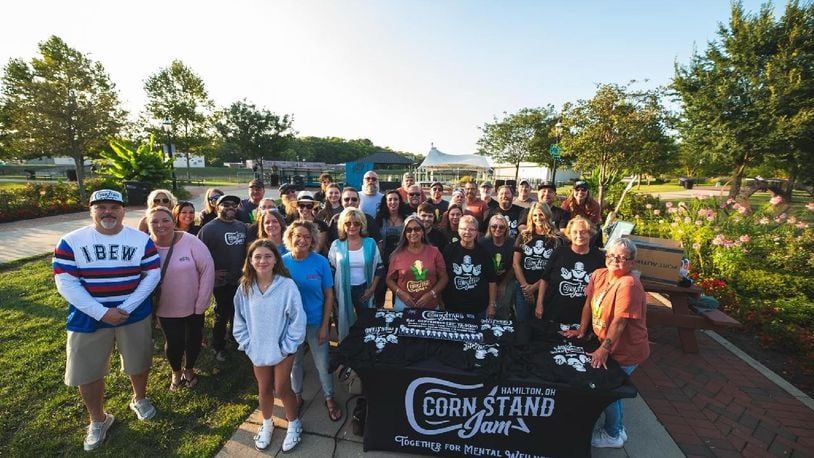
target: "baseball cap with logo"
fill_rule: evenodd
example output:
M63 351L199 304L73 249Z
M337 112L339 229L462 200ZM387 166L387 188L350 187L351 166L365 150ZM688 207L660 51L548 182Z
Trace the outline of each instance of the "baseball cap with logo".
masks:
M102 189L96 191L92 193L89 203L92 205L98 202L108 201L109 202L115 202L124 205L124 201L121 193L117 191L108 189Z
M313 203L315 201L314 196L311 192L307 191L300 191L297 196L297 202Z
M222 195L218 200L216 205L220 205L225 202L231 202L237 205L239 205L241 201L239 197L232 195Z
M545 189L543 188L548 188L556 190L556 185L551 181L542 181L538 186L538 190Z
M580 180L581 181L576 181L573 186L574 189L588 189L588 183Z

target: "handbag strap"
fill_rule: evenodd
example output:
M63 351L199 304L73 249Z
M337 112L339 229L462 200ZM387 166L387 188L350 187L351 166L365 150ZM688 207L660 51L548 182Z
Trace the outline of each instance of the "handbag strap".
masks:
M168 266L170 262L173 251L174 245L177 239L177 234L178 233L174 232L173 239L167 254L166 262L164 264L161 269L161 275L160 280L158 286L162 286Z

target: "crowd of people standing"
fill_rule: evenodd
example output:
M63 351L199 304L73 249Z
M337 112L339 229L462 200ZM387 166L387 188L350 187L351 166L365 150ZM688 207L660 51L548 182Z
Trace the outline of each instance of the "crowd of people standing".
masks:
M263 420L254 440L260 451L270 444L273 427L271 420L275 395L281 399L289 424L282 450L291 450L302 440L301 409L306 346L317 369L328 416L333 422L343 418L327 363L332 322L339 340L345 339L361 308L383 307L389 290L394 309L415 308L443 310L524 321L542 319L578 325L573 336L584 337L589 329L604 341L594 361L603 366L608 356L618 356L628 374L648 355L640 347L647 344L638 280L630 276L636 246L615 246L605 260L597 245L598 204L588 195L586 182L577 182L562 206L557 205L555 184L543 181L534 199L528 181L521 181L517 190L501 185L493 199L493 184L470 181L445 200L443 183L432 182L428 196L408 172L399 188L380 193L376 172L365 173L361 190L336 185L328 173L320 175L321 190L315 194L286 184L279 187L281 204L267 197L264 183L258 179L250 181L247 200L210 187L204 195L204 207L198 216L191 202L179 202L168 189L158 189L149 194L147 210L137 229L123 226L124 202L120 193L108 189L95 192L89 200L93 225L65 235L54 252L54 272L59 292L69 302L67 384L78 387L91 419L83 446L88 451L100 446L114 418L103 410L103 392L107 361L115 341L134 388L130 407L140 420L149 420L157 411L145 394L152 350L150 315L155 315L165 339L165 354L171 368L169 390L192 389L199 383L194 367L203 346L210 345L217 362L229 359L229 344L246 353L254 368ZM617 446L624 433L620 405L616 405L594 445ZM204 340L204 317L213 296L215 305L211 342ZM603 271L601 283L593 283L595 271Z

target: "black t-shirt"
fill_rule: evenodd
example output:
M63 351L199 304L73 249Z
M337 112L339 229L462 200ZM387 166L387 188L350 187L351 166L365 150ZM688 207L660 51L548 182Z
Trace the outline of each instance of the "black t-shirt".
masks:
M438 225L441 221L444 213L448 210L449 202L443 199L438 203L433 202L432 199L427 199L424 203L429 205L433 207L434 220L434 224Z
M536 282L540 279L548 263L556 248L561 244L561 240L557 237L538 235L534 234L527 243L523 244L520 238L517 239L515 246L515 251L520 253L521 259L520 264L527 284Z
M488 283L497 281L490 254L485 249L476 243L473 249L466 249L458 243L449 244L444 252L449 281L443 292L443 297L446 310L455 312L474 313L484 312L488 305Z
M498 206L496 207L490 207L485 213L481 227L481 233L487 233L490 219L495 215L502 215L508 224L508 236L512 238L516 238L518 233L518 225L526 220L519 218L524 209L521 207L513 204L509 209L505 210Z
M442 254L446 247L449 243L449 240L444 233L439 230L434 228L427 233L427 237L430 244L436 247Z
M571 216L569 212L565 210L558 206L551 206L550 208L552 213L551 224L556 228L561 230L565 228ZM528 216L528 208L524 208L520 216L520 224L526 224Z
M453 231L448 229L442 228L441 230L444 235L445 235L447 239L449 244L455 243L459 242L460 238L460 237L457 231Z
M484 237L479 240L479 244L488 252L492 259L493 267L494 267L498 282L502 281L507 273L512 267L514 244L515 244L514 240L510 238L504 241L503 245L499 247L496 246L491 238Z
M573 252L570 246L562 246L555 251L550 259L542 277L547 283L546 295L544 299L544 312L543 319L561 323L579 323L585 301L585 291L591 275L595 270L604 266L604 257L597 247L591 247L588 253L581 255Z

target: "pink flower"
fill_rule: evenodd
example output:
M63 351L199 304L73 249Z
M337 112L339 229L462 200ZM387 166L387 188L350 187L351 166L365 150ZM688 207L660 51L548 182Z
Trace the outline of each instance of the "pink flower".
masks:
M773 197L769 201L771 205L778 205L783 202L783 200L782 196L777 195Z
M665 205L668 209L673 207L673 203L668 201Z
M677 208L668 207L667 210L668 213L671 214L675 214L679 211L678 210Z
M715 219L714 215L710 214L711 215L708 215L706 219L710 222L713 222Z
M770 221L767 217L764 217L760 219L758 223L761 225L767 225L771 222Z
M731 205L735 203L736 202L734 198L728 198L726 202L727 205Z
M743 243L747 243L751 241L751 237L747 234L746 234L739 236L739 241Z
M722 209L723 209L727 208L727 204L723 202L719 204L719 208Z
M689 223L693 220L688 216L684 218L683 222L688 224Z
M794 216L790 216L787 221L788 223L792 224L796 224L797 222L797 218Z
M661 213L659 209L655 209L654 211L653 209L653 214L657 216Z
M703 225L703 221L699 220L696 220L694 225L701 226Z
M787 218L787 214L785 213L781 213L777 218L781 221L785 220Z
M805 222L802 221L796 224L797 229L798 228L801 229L805 229L809 227L809 225Z
M737 203L732 207L734 208L742 215L746 214L748 212L748 208L738 203Z
M653 205L649 203L645 205L646 209L648 209L648 210L653 208Z

